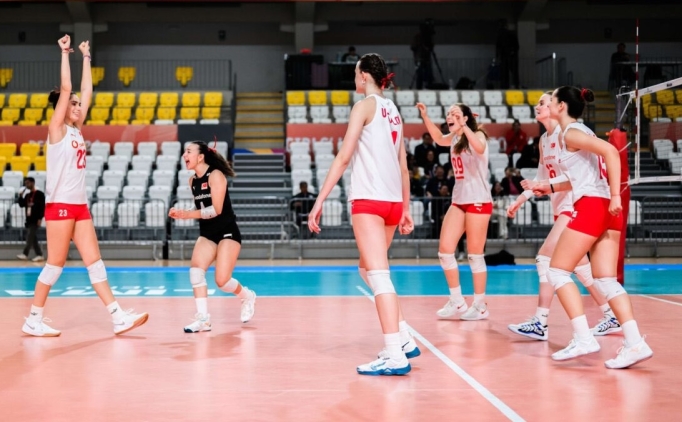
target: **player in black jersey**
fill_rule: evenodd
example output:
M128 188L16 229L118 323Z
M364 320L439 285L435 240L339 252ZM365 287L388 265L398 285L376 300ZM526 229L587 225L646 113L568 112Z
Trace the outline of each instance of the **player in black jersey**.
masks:
M241 319L245 324L254 316L256 294L231 277L241 248L241 237L227 189L227 177L236 175L229 164L219 153L202 141L194 141L187 144L182 158L185 162L188 170L195 170L195 175L188 180L194 196L195 208L190 210L170 209L169 216L175 219L199 219L200 235L196 242L193 252L190 271L190 281L192 285L197 308L194 322L184 328L184 332L191 333L212 330L207 304L207 285L205 275L209 266L215 260L215 280L219 289L228 293L234 293L241 301Z

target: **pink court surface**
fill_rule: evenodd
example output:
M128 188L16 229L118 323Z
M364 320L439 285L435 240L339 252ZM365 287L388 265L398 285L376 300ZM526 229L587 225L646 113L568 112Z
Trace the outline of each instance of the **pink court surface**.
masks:
M682 371L678 355L682 317L682 296L675 293L631 294L639 325L655 353L654 358L626 370L607 370L602 363L615 355L623 339L620 333L598 338L602 351L566 362L553 362L549 354L566 346L571 337L570 323L557 300L552 305L548 343L518 337L506 325L524 320L535 311L536 297L520 286L521 294L491 293L487 298L491 318L476 322L438 320L434 312L444 304L446 288L443 276L423 261L394 271L398 291L409 290L400 302L423 355L411 360L413 371L403 377L374 377L357 375L355 366L372 361L384 345L374 305L353 266L304 269L297 260L294 267L270 267L236 274L260 293L254 319L245 325L239 321L239 300L216 291L209 299L213 331L186 335L182 330L196 310L190 293L181 293L188 285L185 268L164 267L121 270L122 276L144 293L131 294L118 282L119 301L123 307L149 312L149 322L124 336L114 336L108 315L98 298L66 291L83 291L87 277L76 269L63 275L48 301L46 314L63 334L53 339L24 336L20 329L30 304L32 285L19 294L17 283L36 279L30 268L2 269L0 288L16 294L0 298L0 420L7 421L199 421L218 420L241 421L610 421L679 421L682 408ZM523 267L507 272L489 272L492 286L533 280L534 274ZM598 308L588 296L584 297L588 319L593 325L600 317ZM132 278L139 272L158 288L150 289ZM437 285L435 290L425 287L415 294L401 280L422 286ZM463 287L471 284L470 273L462 271ZM299 283L298 290L280 290L286 283ZM112 286L118 272L110 262ZM265 278L272 288L257 284ZM173 276L185 282L176 286ZM312 287L315 279L322 288Z

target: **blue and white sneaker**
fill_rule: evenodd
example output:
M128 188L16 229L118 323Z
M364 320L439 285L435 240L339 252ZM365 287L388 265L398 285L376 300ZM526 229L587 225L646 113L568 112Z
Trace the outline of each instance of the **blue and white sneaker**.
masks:
M400 360L396 360L389 358L381 358L366 364L358 366L357 369L358 374L363 375L368 375L377 376L382 375L386 376L399 375L405 375L411 371L411 366L404 354Z
M615 317L608 314L604 314L603 318L598 322L596 326L591 329L593 336L604 336L612 333L621 332L622 330L621 325Z
M530 338L537 340L546 341L548 340L548 327L540 322L536 315L529 320L520 324L512 324L508 325L508 329L515 333Z
M402 345L402 350L405 354L405 356L409 359L415 358L421 355L421 352L416 343L412 337L410 337L410 340L406 343ZM388 359L389 357L388 352L384 347L378 354L378 359Z

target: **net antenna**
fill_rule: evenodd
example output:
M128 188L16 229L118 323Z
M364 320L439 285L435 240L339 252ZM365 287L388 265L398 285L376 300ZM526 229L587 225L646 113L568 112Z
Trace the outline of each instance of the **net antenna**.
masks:
M625 115L629 106L634 100L635 108L635 125L634 129L636 149L635 160L635 176L627 182L631 185L642 183L671 182L682 181L682 174L669 176L644 177L640 177L640 136L641 96L651 94L678 86L682 86L682 77L647 87L640 90L638 89L639 71L639 18L636 21L636 39L635 62L635 90L617 94L616 97L627 97L628 101L624 107L622 113L617 121L621 122Z

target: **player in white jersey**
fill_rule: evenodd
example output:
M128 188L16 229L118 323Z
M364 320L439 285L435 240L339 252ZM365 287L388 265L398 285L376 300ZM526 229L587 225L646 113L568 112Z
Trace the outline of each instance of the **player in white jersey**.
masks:
M417 357L420 352L410 334L408 325L403 319L395 289L390 276L388 258L388 251L397 226L402 234L409 234L413 229L413 222L409 212L410 188L401 116L392 101L383 97L383 90L391 83L385 62L378 54L366 54L361 57L355 69L356 92L365 94L366 98L356 103L352 109L346 134L341 148L331 166L308 219L309 230L316 233L321 232L319 224L324 202L341 177L345 169L352 163L352 191L349 198L352 209L352 224L360 255L359 270L362 277L373 292L379 317L384 335L385 349L380 352L377 360L357 367L357 373L365 375L404 375L412 369L407 358Z
M591 264L596 286L605 297L621 324L625 340L616 357L605 362L605 367L613 369L625 368L652 357L653 353L638 330L629 297L617 280L617 265L622 223L622 208L620 200L620 158L618 150L612 145L596 137L590 129L575 120L582 115L586 102L594 101L594 95L590 90L571 87L561 87L554 91L550 105L550 117L558 121L562 130L559 140L562 147L559 157L559 167L564 175L541 182L533 188L537 196L572 189L574 205L572 220L561 234L551 260L547 275L571 321L574 329L573 339L568 346L552 355L553 360L564 360L599 351L600 347L587 323L580 294L570 276L571 271L589 250L591 256Z
M507 327L515 333L538 340L548 340L548 331L547 322L551 304L554 294L554 290L547 280L547 274L551 257L555 249L558 238L570 221L573 210L573 200L571 191L561 191L550 195L555 222L547 237L540 248L536 257L536 264L540 283L539 287L538 306L535 314L530 320L517 324L511 324ZM558 140L561 128L556 121L549 118L549 105L552 93L548 92L541 96L535 108L536 120L545 126L546 131L541 137L539 142L540 160L538 167L538 174L534 181L557 177L561 172L558 161L561 150ZM578 278L587 289L599 306L605 316L592 330L595 335L604 335L621 331L620 325L605 299L597 289L594 283L589 260L585 255L580 261L574 271ZM533 196L533 189L527 189L510 205L507 211L509 217L513 218L521 205Z
M93 288L105 305L112 317L114 334L122 334L146 322L148 317L147 313L137 314L122 309L114 297L107 281L106 269L102 261L92 220L88 209L85 180L86 147L80 130L85 120L93 91L90 64L90 50L88 40L78 46L83 55L83 67L80 98L72 92L69 58L71 39L66 35L57 42L62 49L60 90L50 93L49 99L55 108L48 129L48 138L45 147L47 157L46 198L45 214L48 252L47 263L39 275L30 312L22 328L23 333L35 336L59 336L61 332L48 326L43 315L44 306L52 285L59 279L66 261L71 240L73 240L86 266Z
M452 195L452 204L445 215L441 229L438 256L446 277L450 293L448 303L436 313L441 318L458 318L464 320L479 320L488 318L489 314L485 300L485 294L487 279L487 269L484 257L484 250L489 222L493 208L491 190L488 180L488 169L489 153L487 145L487 135L478 125L470 108L462 103L450 106L446 119L450 132L444 136L439 128L428 117L425 104L418 103L417 105L427 129L436 143L443 146L450 146L455 183ZM473 279L474 298L470 309L462 295L457 261L455 257L455 249L459 240L465 232L468 257Z

